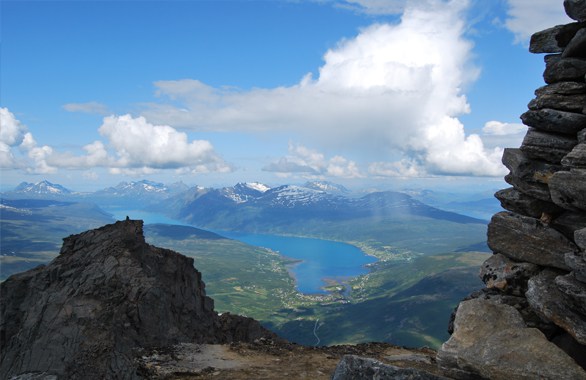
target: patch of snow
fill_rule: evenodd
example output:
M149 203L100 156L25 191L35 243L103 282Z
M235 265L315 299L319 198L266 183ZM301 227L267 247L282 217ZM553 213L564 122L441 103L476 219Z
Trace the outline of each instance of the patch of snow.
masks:
M248 182L250 183L245 183L246 186L251 189L256 190L262 193L266 192L266 191L270 190L270 186L269 188L268 186L258 182Z

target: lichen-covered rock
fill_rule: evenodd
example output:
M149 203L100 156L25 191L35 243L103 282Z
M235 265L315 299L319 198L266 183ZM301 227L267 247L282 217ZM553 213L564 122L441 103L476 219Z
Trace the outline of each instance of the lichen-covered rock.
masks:
M586 73L586 60L578 58L555 58L546 60L546 68L544 72L544 81L549 84L565 81L569 81L584 82L584 77Z
M536 264L519 262L512 260L501 254L494 254L482 264L479 276L489 289L497 289L506 294L510 294L520 296L524 295L527 289L527 281L538 273L540 269Z
M578 139L570 135L562 135L540 131L530 127L523 141L520 149L529 157L533 159L546 161L555 164L560 164L562 158L568 154L578 143Z
M567 253L565 256L565 261L568 266L573 272L576 279L582 283L586 284L586 257L583 252L579 253Z
M559 46L559 43L555 37L559 34L563 27L563 25L559 25L535 33L531 36L530 40L529 51L533 53L561 53L563 50L563 48Z
M271 334L254 321L242 317L222 322L213 309L213 300L206 296L200 273L193 266L193 259L172 251L145 244L142 221L127 220L66 238L59 256L46 266L12 276L1 284L0 350L2 354L0 365L0 378L9 378L23 373L42 372L68 379L108 378L131 379L140 377L136 374L133 352L136 348L167 345L182 342L222 342L237 339L252 339Z
M586 168L586 143L580 143L574 147L572 151L561 160L562 165L577 168Z
M448 380L447 378L431 374L425 371L411 368L402 368L386 364L370 358L365 358L353 355L345 355L336 367L332 380L360 380L383 379L408 380Z
M503 164L510 170L510 174L504 179L522 193L544 201L550 201L551 198L547 184L554 173L563 169L558 165L553 165L547 162L531 160L528 155L519 149L506 148L504 152L502 159Z
M518 311L513 307L481 299L474 299L460 303L454 322L454 332L448 341L443 344L437 355L438 365L444 370L446 375L458 379L483 378L496 380L535 379L586 379L586 372L562 350L552 343L537 329L526 327Z
M574 274L572 273L566 275L555 277L555 283L560 291L568 298L571 299L572 303L576 310L586 318L586 286L576 278Z
M528 108L531 110L536 111L543 109L553 109L561 111L565 111L575 113L583 113L584 107L586 103L586 94L575 94L569 95L552 93L550 94L545 94L539 95L528 104ZM553 127L540 128L546 130L554 130ZM560 82L563 83L572 83L570 82Z
M564 274L551 270L544 270L538 275L530 279L528 283L528 290L526 294L527 299L532 308L549 320L550 320L570 334L582 345L586 345L586 325L584 322L586 316L576 309L575 303L564 294L555 283L557 277Z
M543 215L549 215L553 217L565 210L551 202L544 201L533 197L522 192L514 188L506 188L495 193L495 197L500 201L502 207L507 210L526 216L540 219Z
M561 207L571 210L579 210L586 211L586 169L572 169L569 171L560 171L554 174L550 180L549 187L552 199L553 202Z
M586 127L586 115L579 113L569 112L546 108L542 109L530 110L521 115L521 119L524 124L542 131L572 135L576 135L580 131ZM578 103L578 109L580 112L585 103Z
M578 250L575 245L559 232L540 221L536 219L519 215L509 212L500 212L493 216L488 227L488 246L496 253L501 253L514 260L563 269L569 269L565 262L564 255L568 252L574 252Z

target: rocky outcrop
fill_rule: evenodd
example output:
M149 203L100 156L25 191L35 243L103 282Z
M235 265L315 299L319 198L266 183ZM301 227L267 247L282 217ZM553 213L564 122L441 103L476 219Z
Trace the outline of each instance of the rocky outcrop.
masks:
M451 328L452 336L439 350L437 360L445 374L455 378L520 379L586 379L586 258L586 0L565 0L564 6L568 15L578 22L554 27L535 34L531 39L530 52L547 53L544 80L548 84L536 90L536 95L521 119L529 128L520 149L506 149L502 161L511 172L504 178L513 187L499 191L496 195L505 211L494 215L488 227L488 244L495 254L482 265L480 276L488 288L474 294L458 306Z
M428 373L428 372L412 368L402 368L387 364L381 362L370 358L365 358L353 355L345 355L337 366L331 380L360 380L383 379L410 380L447 380L447 378Z
M141 378L136 372L135 353L137 349L170 345L182 342L197 343L225 343L237 340L248 341L264 336L276 338L252 319L227 314L219 316L214 312L212 299L206 296L200 273L194 268L192 259L172 251L148 245L144 239L142 221L127 220L66 238L59 255L49 264L11 277L1 284L0 321L0 379L43 373L41 378L94 379L110 378L127 379Z

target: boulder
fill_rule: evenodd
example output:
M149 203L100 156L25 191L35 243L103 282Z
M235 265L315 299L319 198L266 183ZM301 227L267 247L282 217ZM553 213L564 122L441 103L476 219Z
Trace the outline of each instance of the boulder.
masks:
M548 133L533 128L529 128L520 148L529 158L540 160L543 160L555 164L560 164L562 158L568 154L578 143L578 140L573 136Z
M566 14L571 18L578 21L586 21L586 0L564 0L564 3L563 3Z
M521 115L521 119L524 124L537 129L541 131L573 135L575 136L581 130L586 128L586 115L579 113L563 111L553 109L545 108L543 109L530 110ZM584 106L584 103L577 102L576 104L580 112Z
M561 171L557 172L551 177L549 185L552 201L561 207L571 210L579 210L586 211L586 169L572 169L569 171Z
M560 111L564 111L576 113L583 113L584 106L586 103L586 94L574 94L570 95L551 93L549 94L543 94L530 101L527 107L531 110L536 111L543 109L554 109ZM549 126L549 129L539 128L545 130L549 130L553 128ZM574 83L572 82L560 82L563 83ZM540 117L542 116L538 115L536 116Z
M514 261L503 255L498 253L493 255L482 264L479 275L481 279L486 285L490 289L494 288L506 294L510 294L518 296L523 296L527 289L527 281L538 273L540 269L537 265L530 263L526 263Z
M584 77L586 73L586 60L578 58L560 58L557 57L546 59L546 68L543 75L545 82L549 84L558 82L567 81L584 82Z
M562 54L563 58L573 57L582 58L586 57L586 29L580 29L571 40L567 46L564 50Z
M532 53L561 53L563 50L563 48L559 46L556 37L560 32L564 25L559 25L548 29L534 33L530 39L529 51Z
M444 370L446 375L458 379L483 378L496 380L535 379L586 379L586 372L558 347L552 343L537 329L526 327L518 311L511 306L493 303L489 300L474 299L460 303L454 322L454 332L448 341L443 344L437 355L438 366Z
M571 241L574 241L575 232L581 229L586 228L586 219L582 213L571 211L566 211L558 215L551 221L550 226L560 232L565 236Z
M545 215L555 216L563 211L563 209L551 202L544 201L533 197L522 192L514 188L507 188L499 191L495 193L495 197L500 201L502 207L507 210L523 215L535 218L540 218Z
M582 143L586 142L586 129L585 129L577 133L578 140L581 144ZM586 106L585 107L586 109Z
M532 278L528 282L528 290L526 294L526 298L533 309L566 331L578 342L583 345L586 345L586 325L584 322L586 316L575 309L574 302L565 295L558 287L555 282L556 278L562 273L551 270L544 270L538 275Z
M402 368L386 364L370 358L365 358L354 355L345 355L338 364L332 377L332 380L360 380L383 379L410 380L448 380L447 378L431 374L425 371L412 368Z
M488 226L488 246L496 253L500 253L514 260L563 269L569 269L564 260L564 255L568 252L575 252L579 249L562 234L539 220L508 212L500 212L493 216Z
M573 148L571 152L566 155L561 161L562 165L577 168L586 168L586 143L580 143Z
M581 228L583 229L576 230L574 233L574 240L576 244L582 251L586 251L586 228Z

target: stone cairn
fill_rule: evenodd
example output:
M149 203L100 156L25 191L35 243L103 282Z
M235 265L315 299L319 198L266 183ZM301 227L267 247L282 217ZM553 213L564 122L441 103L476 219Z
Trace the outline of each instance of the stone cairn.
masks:
M480 275L487 287L460 303L450 326L451 337L438 352L438 362L446 375L459 379L478 378L501 379L586 379L586 254L586 0L564 0L567 15L578 22L556 26L532 35L529 51L533 53L545 53L545 86L538 88L521 119L529 128L520 149L505 149L502 162L511 172L504 178L512 187L495 193L505 211L495 214L488 227L488 245L494 253L482 266Z

